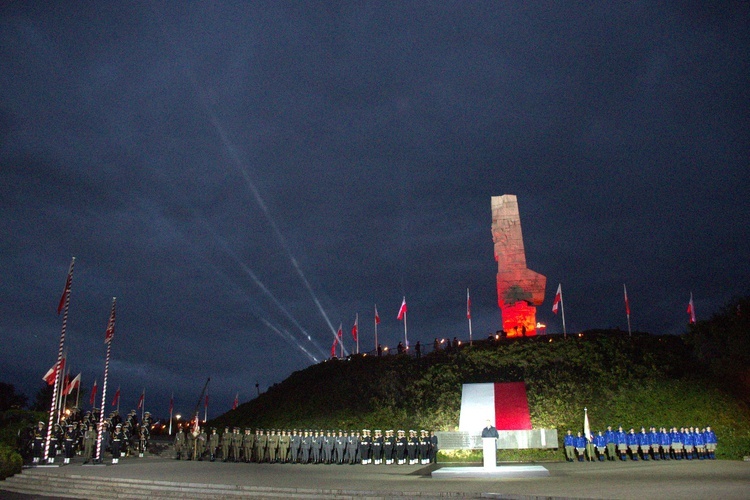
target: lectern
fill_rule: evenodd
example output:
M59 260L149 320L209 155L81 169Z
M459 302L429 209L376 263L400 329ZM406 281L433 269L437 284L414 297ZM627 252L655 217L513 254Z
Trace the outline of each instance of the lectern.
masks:
M485 469L492 468L496 468L496 461L497 439L493 437L482 437L483 447L483 466Z

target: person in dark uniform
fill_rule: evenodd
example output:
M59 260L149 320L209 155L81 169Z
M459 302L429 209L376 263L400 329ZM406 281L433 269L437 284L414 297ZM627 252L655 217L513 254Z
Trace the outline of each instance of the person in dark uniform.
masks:
M435 433L432 429L429 433L430 445L429 453L430 457L432 463L437 463L438 447L438 438Z
M343 434L343 430L339 430L337 435L335 439L335 460L337 464L343 464L346 447L346 438Z
M301 455L302 457L301 462L307 465L310 461L313 445L313 437L310 433L309 430L305 430L302 437L301 444Z
M37 425L33 432L33 456L32 463L40 463L44 453L45 439L45 434L44 423L40 421Z
M375 429L375 435L372 440L371 447L371 463L379 465L383 463L382 458L383 454L383 450L384 438L381 430Z
M335 438L332 435L330 430L328 430L323 438L323 455L322 459L324 463L329 464L331 463L332 459Z
M322 445L322 437L319 431L315 430L311 440L311 444L312 462L316 464L320 462L320 452Z
M349 434L347 444L347 449L346 451L349 465L356 463L357 451L359 444L359 440L358 433L351 431Z
M426 430L421 430L419 438L419 455L420 463L424 465L429 464L429 438Z
M219 436L215 427L211 427L211 433L208 438L208 451L209 459L211 462L215 461L217 450L219 446L220 441Z
M120 453L121 455L121 448L125 443L126 438L124 433L122 424L117 424L114 432L112 436L112 463L115 464L119 463Z
M483 429L481 435L482 438L493 438L497 439L499 436L496 428L492 425L490 420L488 418L486 421L486 425Z
M397 435L396 446L396 450L397 464L401 465L406 463L406 458L407 439L404 430L398 430Z
M393 435L393 430L386 430L385 437L383 441L383 459L387 465L391 465L393 462L393 455L395 443L395 439Z
M407 443L407 451L409 459L409 464L413 465L417 463L417 457L419 442L417 435L415 430L409 430L409 439Z
M85 432L84 439L84 464L88 463L92 459L96 441L97 435L95 428L93 423L89 423L88 428Z
M272 429L268 438L267 446L268 452L268 459L270 463L275 463L277 458L277 454L279 442L279 436L276 430Z
M299 459L300 452L301 446L301 437L297 429L293 429L290 441L290 459L291 463L297 463Z
M67 429L64 434L64 464L69 464L75 453L75 445L77 438L74 425L72 424L68 424Z
M64 438L64 434L62 428L59 424L54 424L53 429L51 437L49 450L48 463L54 463L55 458L58 452L58 450L62 445Z
M278 447L279 451L278 454L278 458L281 463L286 463L288 460L291 439L286 429L281 431L281 435L279 438L279 443Z

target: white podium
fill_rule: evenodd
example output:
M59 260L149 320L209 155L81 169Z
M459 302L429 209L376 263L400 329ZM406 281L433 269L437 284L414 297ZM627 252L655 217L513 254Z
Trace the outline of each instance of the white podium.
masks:
M492 469L496 468L496 462L497 438L482 438L483 446L483 466L485 469L492 468Z

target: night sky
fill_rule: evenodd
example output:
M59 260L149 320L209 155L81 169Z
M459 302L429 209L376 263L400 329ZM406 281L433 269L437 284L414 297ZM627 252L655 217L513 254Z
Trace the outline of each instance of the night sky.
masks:
M62 320L56 311L72 255L76 257L66 341L70 370L82 373L86 392L104 372L104 335L113 296L118 305L107 400L122 386L122 411L135 408L141 389L146 388L146 410L164 417L173 391L176 411L191 412L207 378L211 376L209 418L229 410L237 392L242 403L297 370L328 357L335 330L343 323L346 350L355 349L350 331L358 312L362 352L374 348L374 305L380 314L379 341L393 347L404 334L396 315L405 295L409 341L431 344L435 336L467 338L466 289L471 289L473 335L481 339L500 328L491 231L490 196L518 195L528 267L547 276L546 299L536 315L552 334L562 331L561 318L550 311L555 290L562 283L567 329L627 328L622 285L627 284L633 330L677 335L687 330L687 304L692 291L698 319L708 319L732 298L750 293L750 129L750 6L743 2L6 2L0 9L0 261L0 378L33 398L57 356Z

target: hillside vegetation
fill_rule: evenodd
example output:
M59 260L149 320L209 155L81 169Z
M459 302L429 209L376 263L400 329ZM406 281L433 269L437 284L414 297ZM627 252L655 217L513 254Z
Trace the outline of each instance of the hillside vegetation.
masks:
M533 428L581 429L586 406L593 431L610 426L712 426L720 439L719 457L739 458L750 453L750 418L748 388L743 381L746 376L748 345L738 337L750 338L746 312L729 306L718 316L692 327L685 336L662 336L618 331L589 331L563 338L556 336L494 341L476 341L457 350L433 352L418 359L405 355L379 357L359 355L344 360L334 359L300 370L254 399L208 423L216 426L233 425L268 428L305 428L336 429L388 428L453 430L458 426L462 383L525 381ZM722 344L732 344L732 352L723 351Z

